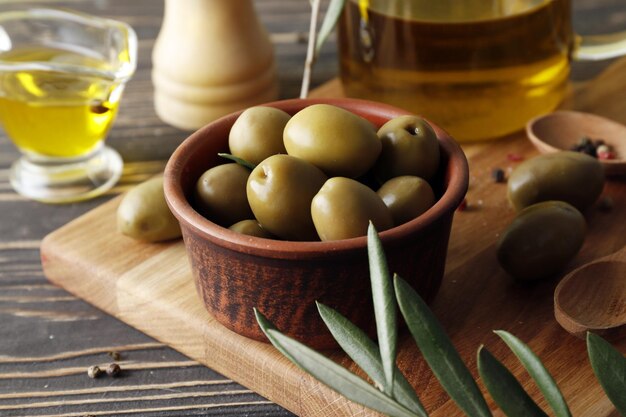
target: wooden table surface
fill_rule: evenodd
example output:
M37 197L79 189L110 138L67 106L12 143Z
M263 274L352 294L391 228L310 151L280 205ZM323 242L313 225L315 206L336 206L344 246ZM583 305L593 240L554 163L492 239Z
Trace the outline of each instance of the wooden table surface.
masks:
M49 416L126 415L159 416L208 415L287 416L291 413L94 308L81 300L48 283L42 273L39 257L40 240L48 233L95 207L149 175L162 169L165 159L188 134L162 123L154 113L150 75L151 50L162 19L163 0L40 0L35 4L67 7L128 22L136 29L139 39L139 66L124 95L119 116L107 142L120 151L126 161L125 174L121 182L109 195L84 203L54 206L29 201L14 193L8 181L9 166L19 156L16 150L2 132L0 141L0 416ZM282 99L298 96L306 45L303 40L308 26L309 2L305 0L255 0L258 13L272 35L277 57ZM581 33L599 33L626 29L626 6L623 0L574 0L574 25ZM120 352L122 364L132 362L134 368L119 378L88 379L86 372L87 366L112 362L108 352ZM314 72L313 85L317 85L335 76L337 69L334 42L332 38L325 47ZM607 63L574 63L573 80L582 81L594 77ZM0 10L6 6L7 1L0 1Z

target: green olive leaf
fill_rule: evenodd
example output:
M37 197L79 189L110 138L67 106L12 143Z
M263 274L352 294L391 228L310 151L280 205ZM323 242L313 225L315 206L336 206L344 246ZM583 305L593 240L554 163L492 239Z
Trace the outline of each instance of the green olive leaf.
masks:
M257 319L262 330L274 346L296 365L322 383L341 394L350 400L391 417L415 417L418 416L388 396L338 364L295 340L282 334L265 318L258 320L262 314L257 312Z
M535 382L557 417L571 417L571 413L563 396L555 381L536 354L524 343L520 339L505 331L494 331L507 345L516 356Z
M494 400L502 410L507 417L547 417L547 414L542 410L536 404L506 367L502 364L482 345L478 351L477 358L478 370L484 384Z
M335 310L318 302L317 306L321 317L337 342L347 354L375 383L381 386L385 380L385 376L378 346L369 338L367 334ZM428 417L427 413L413 388L400 371L396 367L394 375L394 385L393 396L398 402L414 412L421 417Z
M396 295L401 312L410 331L424 358L443 387L450 396L469 417L484 417L492 415L481 392L469 371L433 313L413 288L399 276L394 275L394 283Z
M587 336L587 348L592 368L596 376L608 397L621 415L626 416L626 358L610 344L601 337L588 331Z
M240 158L228 153L218 153L218 157L219 156L232 161L249 169L252 170L256 167L256 165L249 162L241 158Z
M266 318L262 313L255 308L253 308L254 314L255 312L255 317L259 326L264 333L269 339L268 330L278 330L273 323ZM285 350L280 346L275 346L280 353L291 361L295 363L295 359Z
M382 390L390 396L393 392L393 388L396 356L397 352L397 341L396 306L393 287L383 247L374 225L370 222L368 228L367 244L371 284L380 355L385 375L385 383Z
M326 11L325 16L318 34L315 50L315 55L317 56L323 45L329 36L332 32L340 16L344 6L346 0L331 0Z

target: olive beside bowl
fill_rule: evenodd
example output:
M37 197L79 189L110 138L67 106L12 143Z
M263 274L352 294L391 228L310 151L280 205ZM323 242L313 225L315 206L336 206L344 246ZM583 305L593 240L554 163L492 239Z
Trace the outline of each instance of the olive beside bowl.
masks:
M372 336L375 332L367 254L367 238L363 237L324 242L300 242L273 240L239 234L209 220L198 213L190 201L196 181L208 168L228 162L218 156L218 152L228 152L228 132L241 111L224 117L205 126L186 139L174 152L165 169L164 189L167 203L179 222L197 290L208 312L224 326L241 335L261 341L267 341L256 321L253 308L257 308L284 333L318 349L337 347L336 343L318 315L316 300L334 308ZM436 295L442 280L453 214L465 196L469 178L467 161L461 149L447 133L433 125L440 144L440 168L431 183L438 199L434 206L417 218L380 233L391 271L397 273L410 283L428 303ZM283 110L292 115L311 104L326 103L341 107L367 119L378 128L391 118L409 113L395 107L368 101L348 99L293 99L266 104Z

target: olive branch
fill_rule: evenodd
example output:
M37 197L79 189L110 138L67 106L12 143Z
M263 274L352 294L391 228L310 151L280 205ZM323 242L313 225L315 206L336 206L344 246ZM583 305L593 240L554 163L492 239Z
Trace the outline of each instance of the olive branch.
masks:
M280 332L261 312L254 310L259 325L272 344L285 356L303 370L350 400L391 417L429 417L417 394L396 365L397 336L396 305L400 311L414 340L433 373L444 389L468 417L486 417L492 414L476 382L434 314L410 285L397 275L390 276L381 242L371 223L368 230L368 254L375 315L379 344L375 343L368 335L335 310L320 303L316 304L320 315L340 347L374 382L375 387L328 358ZM546 413L534 402L511 372L482 345L477 352L478 370L485 387L504 414L510 417L547 417ZM592 368L603 389L620 414L626 416L626 358L601 337L587 332L587 349ZM518 338L507 332L501 330L495 332L515 355L539 388L556 417L571 417L571 411L554 379L534 352Z
M301 87L300 98L306 98L309 92L312 69L321 48L335 27L345 3L345 0L330 0L328 7L326 11L322 25L318 34L317 29L321 6L321 0L309 0L311 5L311 15L308 39L308 44Z

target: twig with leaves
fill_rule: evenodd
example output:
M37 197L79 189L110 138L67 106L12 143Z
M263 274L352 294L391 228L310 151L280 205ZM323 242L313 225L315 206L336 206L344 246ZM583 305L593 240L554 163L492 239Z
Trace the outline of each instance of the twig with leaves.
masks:
M396 303L421 353L441 385L462 410L470 417L486 417L492 414L480 390L443 328L427 305L409 284L396 274L391 280L380 239L371 223L368 232L368 252L379 346L361 330L334 309L318 303L318 310L323 320L342 349L374 382L374 386L319 353L284 335L259 312L255 311L258 323L270 341L279 351L303 370L350 400L391 417L428 417L427 413L418 396L396 365ZM526 392L511 372L482 345L478 350L478 370L484 384L497 405L508 417L548 416ZM626 416L626 358L600 336L588 332L587 347L592 368L601 385L619 413ZM495 331L517 357L539 388L556 417L571 417L571 412L557 384L540 360L526 344L508 332Z
M323 45L333 30L338 20L346 0L331 0L326 11L323 23L318 34L317 28L321 6L321 0L310 0L312 10L309 31L307 53L305 61L302 83L301 87L300 98L306 98L309 92L312 70L315 62Z

